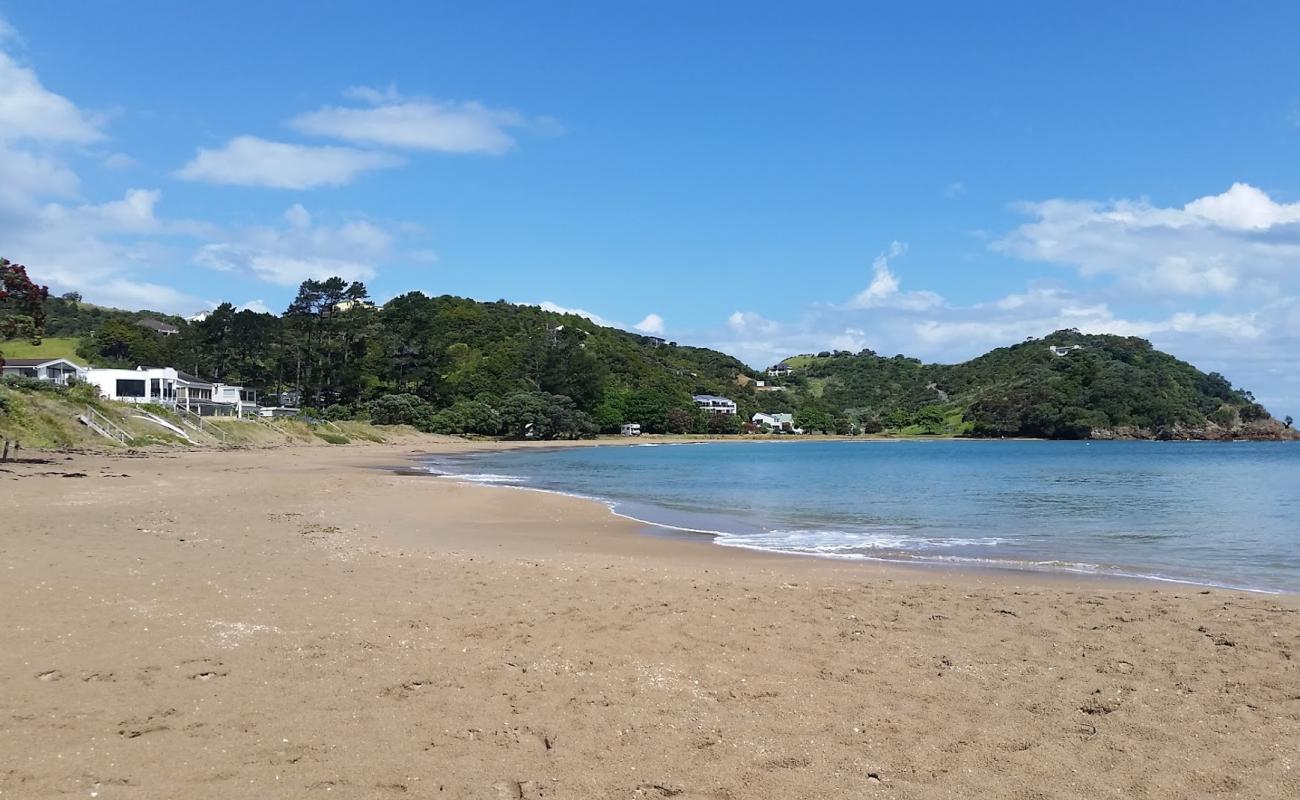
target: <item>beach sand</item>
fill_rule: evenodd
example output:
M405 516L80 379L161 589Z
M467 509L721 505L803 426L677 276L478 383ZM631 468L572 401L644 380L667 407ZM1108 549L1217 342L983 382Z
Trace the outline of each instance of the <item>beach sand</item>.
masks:
M654 536L592 502L519 490L487 488L392 472L414 454L410 445L113 456L51 455L51 464L0 464L0 798L886 798L1300 798L1300 603L1297 598L1042 576L910 569L748 553L682 537Z

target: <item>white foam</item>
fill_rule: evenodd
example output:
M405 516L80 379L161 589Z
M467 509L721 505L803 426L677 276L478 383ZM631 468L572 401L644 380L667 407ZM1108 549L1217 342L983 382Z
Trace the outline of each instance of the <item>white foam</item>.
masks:
M517 485L524 482L521 478L514 476L490 473L470 473L466 474L446 474L444 476L468 482L480 484L496 484Z

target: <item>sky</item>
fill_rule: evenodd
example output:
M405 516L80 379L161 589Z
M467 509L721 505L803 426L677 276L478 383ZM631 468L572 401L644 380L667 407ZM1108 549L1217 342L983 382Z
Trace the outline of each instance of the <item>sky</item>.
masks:
M909 3L309 3L0 0L0 255L27 265L36 280L104 304L192 315L223 301L280 313L305 278L362 279L379 302L410 290L543 305L687 344L716 347L760 368L793 353L865 348L949 363L1061 328L1137 336L1251 390L1275 415L1300 414L1300 47L1300 3L1269 3Z

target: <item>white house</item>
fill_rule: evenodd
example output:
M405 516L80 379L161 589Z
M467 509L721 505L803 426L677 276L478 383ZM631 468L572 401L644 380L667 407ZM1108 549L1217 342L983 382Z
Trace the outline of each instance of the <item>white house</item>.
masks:
M711 414L724 414L735 415L737 411L736 403L728 398L711 395L694 395L693 399L697 407Z
M642 432L640 423L626 423L621 426L621 435L626 436L640 436Z
M756 425L769 428L775 431L786 431L794 433L802 433L802 430L794 427L794 415L790 413L760 413L753 414L751 422Z
M59 385L67 385L71 382L83 379L87 368L62 358L38 358L30 359L12 358L5 361L0 373L6 376L17 376L46 381Z
M131 403L172 405L176 403L179 374L174 368L140 368L134 369L110 369L92 368L86 371L84 380L98 388L101 396L107 399Z
M784 363L780 363L768 368L766 372L769 377L785 377L791 374L792 370L791 367Z
M212 403L233 406L237 416L256 415L260 407L257 402L256 391L244 389L242 386L217 383L213 385Z
M1082 345L1077 345L1063 346L1049 346L1048 349L1053 355L1059 357L1069 355L1071 352L1082 349Z
M140 367L134 370L93 368L85 371L84 380L96 386L103 398L131 403L177 406L205 415L220 414L233 414L239 416L258 413L255 395L239 386L209 382L170 367L152 368Z

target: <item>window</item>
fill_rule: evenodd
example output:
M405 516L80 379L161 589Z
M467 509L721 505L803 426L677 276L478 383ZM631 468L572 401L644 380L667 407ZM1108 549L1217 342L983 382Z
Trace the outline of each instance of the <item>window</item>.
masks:
M150 384L150 397L161 397L161 383L160 379L151 379Z
M145 381L142 379L120 379L116 381L116 391L115 393L117 397L135 397L142 398L146 396L145 391Z

